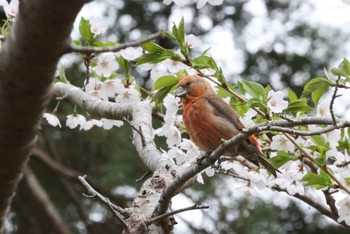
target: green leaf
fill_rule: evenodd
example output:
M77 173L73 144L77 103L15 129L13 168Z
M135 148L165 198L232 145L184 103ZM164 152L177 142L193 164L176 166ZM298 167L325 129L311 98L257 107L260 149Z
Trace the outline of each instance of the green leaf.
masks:
M291 112L293 114L297 114L299 112L309 112L313 110L307 103L307 99L303 98L301 98L294 101L290 102L286 110L285 108L286 113L287 112Z
M153 64L158 63L165 60L166 59L170 58L172 56L165 56L161 54L155 53L147 53L145 54L144 54L140 57L138 59L136 63L136 66L146 63L151 63Z
M266 100L267 98L267 93L263 86L255 82L252 82L247 81L243 82L240 82L245 92L249 94L254 98L262 100Z
M176 37L172 34L166 31L163 32L165 36L174 41L176 41Z
M349 62L345 57L342 62L339 64L338 68L346 77L350 75L350 64Z
M289 154L283 151L279 151L276 156L271 158L270 160L271 164L277 168L281 167L283 165L289 161L293 159L293 158L288 155Z
M152 101L155 102L155 106L156 106L161 103L168 93L172 92L176 87L176 82L173 86L169 85L170 86L166 86L158 90L156 94L152 97Z
M83 39L87 40L88 41L94 40L93 39L93 33L91 31L91 25L89 21L82 17L80 21L79 27L79 31Z
M310 138L315 145L320 146L325 146L327 145L327 141L326 140L323 136L319 135L313 135L315 136L311 136Z
M304 86L304 88L302 96L304 96L304 97L311 94L312 98L312 100L316 106L320 98L330 85L334 84L335 83L331 80L325 78L317 77L312 79Z
M201 54L203 55L201 55L197 57L192 60L193 67L196 69L201 69L210 68L214 70L217 70L217 66L216 63L212 57L205 55Z
M288 97L290 102L292 102L298 100L298 98L295 92L289 88L288 89Z
M315 163L320 166L324 166L325 165L327 161L326 153L325 151L317 155L317 158L315 159Z
M166 49L152 42L147 42L143 44L142 43L142 48L147 51L153 53L160 53L165 51Z
M171 86L171 87L175 85L179 82L180 79L175 76L169 75L165 75L167 76L163 76L159 78L158 78L154 85L153 89L156 90L169 86Z
M313 186L317 189L320 189L325 187L332 186L332 183L329 177L327 179L323 174L322 176L314 173L308 173L300 180L302 181L306 181L305 186ZM321 172L322 174L322 169Z
M120 66L123 70L125 74L129 74L130 72L130 66L131 66L130 62L129 62L122 57L124 56L120 56L116 58L117 61Z
M180 22L178 28L174 23L172 30L172 32L175 37L177 41L180 45L183 45L185 41L185 35L184 22L184 18L182 18Z

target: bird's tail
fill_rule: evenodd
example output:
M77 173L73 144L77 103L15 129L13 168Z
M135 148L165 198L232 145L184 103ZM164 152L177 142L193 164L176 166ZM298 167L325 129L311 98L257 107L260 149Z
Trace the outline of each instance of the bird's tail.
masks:
M254 145L252 145L246 142L243 142L242 145L245 151L241 152L241 155L253 163L257 165L261 164L262 165L271 173L276 177L277 177L277 172L280 173L281 173L278 169L274 167L271 163L267 161L260 150Z

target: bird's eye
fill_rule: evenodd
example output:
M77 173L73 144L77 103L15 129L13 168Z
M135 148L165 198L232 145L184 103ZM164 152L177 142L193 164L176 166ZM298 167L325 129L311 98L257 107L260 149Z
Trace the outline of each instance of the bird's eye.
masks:
M186 82L186 86L190 86L191 85L191 81L187 81L189 82Z

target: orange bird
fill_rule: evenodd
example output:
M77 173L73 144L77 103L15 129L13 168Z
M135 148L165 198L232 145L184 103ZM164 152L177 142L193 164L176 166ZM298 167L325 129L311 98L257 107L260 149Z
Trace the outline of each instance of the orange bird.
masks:
M175 92L175 95L182 98L184 107L183 110L183 119L188 133L192 141L202 150L208 152L215 150L222 142L222 139L227 140L240 133L240 129L246 128L239 119L237 115L230 105L229 105L216 95L208 81L197 75L185 76L179 83ZM224 155L235 156L240 155L257 165L261 164L276 177L276 173L277 169L264 158L259 140L252 134L248 139L227 149Z

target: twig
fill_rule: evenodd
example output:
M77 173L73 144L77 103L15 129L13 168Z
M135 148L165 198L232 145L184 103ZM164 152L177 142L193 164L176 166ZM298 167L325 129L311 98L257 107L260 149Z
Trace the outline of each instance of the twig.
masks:
M86 180L86 176L79 176L78 178L85 188L88 190L89 194L91 194L92 197L96 197L101 201L105 203L111 210L118 220L119 220L123 227L126 231L127 232L129 231L129 227L128 226L124 220L124 218L130 216L130 214L127 210L115 205L112 203L110 201L107 197L105 197L96 191Z
M333 110L334 102L337 97L337 94L339 81L341 78L339 75L337 81L336 79L336 84L334 90L331 100L330 105L330 111L334 126L336 123L336 118Z
M149 36L139 40L130 42L123 43L116 46L100 47L88 47L80 46L72 44L67 50L66 53L69 53L74 52L86 54L97 53L111 52L115 52L119 51L128 47L140 45L144 43L155 39L164 35L162 30L158 32L150 35Z
M140 182L146 178L148 176L152 174L152 172L148 170L148 171L143 174L140 178L136 179L136 182Z
M123 120L127 122L140 136L141 137L142 147L146 147L146 144L144 136L142 130L141 126L138 127L140 128L136 128L135 125L130 122L127 118L123 118Z
M183 212L192 210L201 209L207 209L210 207L207 205L202 205L194 204L192 206L176 210L163 214L153 218L148 219L146 222L147 225L149 225L153 223L157 222L157 221L169 216Z
M336 220L338 217L338 210L335 204L335 201L330 192L328 188L327 190L324 190L323 192L327 203L330 208L332 214L334 219Z

